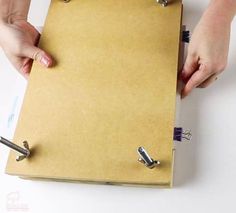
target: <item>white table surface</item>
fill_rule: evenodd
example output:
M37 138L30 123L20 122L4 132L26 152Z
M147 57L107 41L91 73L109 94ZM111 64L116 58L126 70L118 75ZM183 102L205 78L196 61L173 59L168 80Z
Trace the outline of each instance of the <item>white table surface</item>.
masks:
M177 148L173 189L158 189L127 187L54 182L30 181L6 175L4 173L8 152L7 148L0 146L0 212L31 212L35 213L48 212L110 212L151 212L170 212L193 213L210 211L215 213L230 212L235 212L236 184L236 127L235 123L236 115L236 20L232 25L232 32L228 67L215 84L206 89L197 89L187 98L182 101L180 122L183 127L192 129L193 137L192 142L177 144ZM11 66L0 50L0 135L12 139L16 122L26 85L25 81ZM208 2L207 0L198 1L190 0L184 0L184 22L190 30L194 28ZM42 26L47 12L49 0L33 0L31 5L30 20L35 26Z

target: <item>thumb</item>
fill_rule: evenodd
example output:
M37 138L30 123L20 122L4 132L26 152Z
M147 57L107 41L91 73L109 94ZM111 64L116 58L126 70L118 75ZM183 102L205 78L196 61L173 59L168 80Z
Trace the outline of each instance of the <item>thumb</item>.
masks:
M185 83L186 83L193 73L197 70L199 65L198 64L198 59L189 54L188 54L184 65L183 68L181 75L182 79L184 82Z
M53 60L51 56L47 53L41 49L35 46L31 45L28 45L24 47L23 54L24 57L30 58L36 61L40 64L45 67L51 67L53 64Z

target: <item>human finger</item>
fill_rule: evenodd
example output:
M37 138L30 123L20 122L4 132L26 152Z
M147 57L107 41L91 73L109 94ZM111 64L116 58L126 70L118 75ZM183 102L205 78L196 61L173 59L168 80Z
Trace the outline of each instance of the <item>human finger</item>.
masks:
M201 65L197 71L192 75L186 84L181 93L181 97L183 98L190 94L190 93L193 89L197 87L207 79L208 79L211 74L207 66L203 65Z
M182 79L184 83L186 83L194 72L197 70L198 70L199 65L198 64L198 59L194 56L192 54L188 54L182 70L181 75L181 79Z

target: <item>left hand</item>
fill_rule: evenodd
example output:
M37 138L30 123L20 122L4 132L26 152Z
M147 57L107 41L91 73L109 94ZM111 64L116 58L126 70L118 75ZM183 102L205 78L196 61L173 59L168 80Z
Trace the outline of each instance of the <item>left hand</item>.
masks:
M47 68L52 66L53 62L52 57L48 53L41 49L37 47L37 45L40 35L38 31L28 22L25 20L17 20L12 23L4 23L4 22L0 24L0 44L9 60L16 69L26 78L28 78L32 66L33 60L37 61L39 63L43 66Z

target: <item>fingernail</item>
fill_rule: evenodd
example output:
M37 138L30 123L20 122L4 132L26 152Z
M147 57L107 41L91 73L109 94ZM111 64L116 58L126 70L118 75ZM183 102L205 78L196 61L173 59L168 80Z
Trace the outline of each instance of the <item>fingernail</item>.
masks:
M46 56L43 56L40 61L40 63L47 67L49 67L50 63L50 59Z

